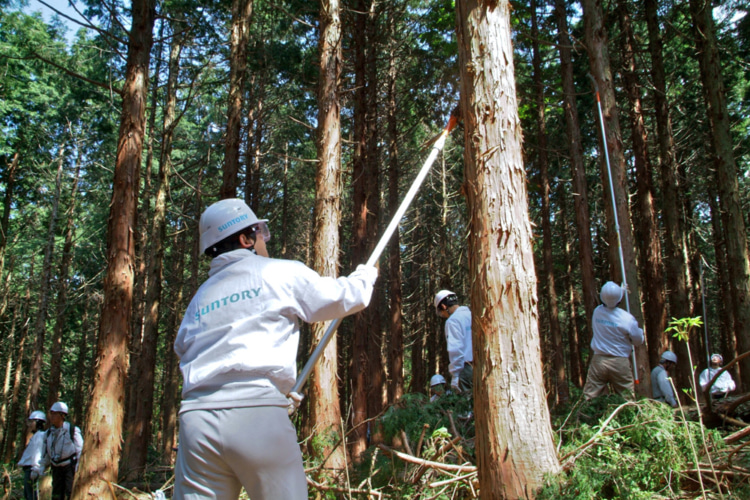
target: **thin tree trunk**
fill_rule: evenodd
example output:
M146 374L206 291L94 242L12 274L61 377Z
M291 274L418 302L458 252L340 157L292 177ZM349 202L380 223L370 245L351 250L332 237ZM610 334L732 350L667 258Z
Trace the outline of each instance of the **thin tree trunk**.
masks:
M316 176L315 206L313 234L313 269L323 276L337 277L339 268L341 208L341 136L339 86L342 60L340 5L338 0L323 0L320 9L320 33L319 40L320 54L319 69L317 150L318 166ZM310 426L320 438L320 446L311 448L313 455L320 459L325 459L324 467L329 470L340 471L346 468L346 449L342 445L340 402L337 382L338 360L338 343L334 334L323 353L321 361L314 366L309 387ZM317 347L331 322L311 324L312 348Z
M11 395L9 416L5 441L5 449L4 462L7 463L11 461L14 454L16 441L19 408L20 404L20 398L24 367L24 360L26 340L28 336L30 319L26 318L20 330L16 357L12 395ZM30 291L28 287L26 291L24 306L22 308L20 317L24 319L30 299ZM27 442L26 435L28 433L23 432L20 439L21 443L20 449L23 449L23 445ZM24 421L30 413L24 412L21 417Z
M42 378L42 367L46 333L47 310L50 292L51 280L52 256L54 252L55 235L61 190L62 176L64 161L65 146L61 145L58 152L58 165L54 198L51 210L42 270L40 277L40 287L37 312L32 332L36 339L29 375L29 390L27 394L24 414L29 414L31 410L39 409L39 395Z
M225 154L225 163L223 171L223 181L220 192L220 199L237 197L237 192L239 165L240 135L242 111L247 62L247 48L249 36L249 26L253 8L253 0L233 0L230 43L230 75L228 112Z
M69 281L69 271L73 256L72 252L76 218L75 214L76 202L80 172L80 153L76 159L75 173L71 188L70 205L67 211L67 221L65 233L65 238L59 271L55 323L50 350L50 372L47 399L47 408L51 407L54 402L58 400L61 384L61 366L63 357L62 340L66 325L66 312L69 306L67 293Z
M72 496L73 500L108 497L111 491L108 483L115 483L118 478L118 464L121 450L123 410L128 359L127 347L130 333L133 292L133 281L138 187L145 129L145 117L150 53L153 41L153 29L155 17L155 0L133 0L132 5L132 20L125 75L121 119L113 184L113 191L107 231L107 271L103 286L104 302L100 319L96 366L92 393L88 406L83 451L77 472Z
M552 245L552 235L550 215L550 190L547 145L544 87L542 76L542 65L538 39L539 35L537 23L536 0L531 0L531 20L533 63L533 81L536 88L537 134L537 156L540 172L541 193L542 197L541 218L543 239L542 243L544 286L548 298L547 321L549 325L554 375L555 398L557 403L563 403L568 401L569 395L568 383L565 374L564 353L555 285L554 267Z
M535 489L543 483L545 474L556 474L559 469L543 386L537 312L536 282L521 144L522 139L516 97L510 27L510 4L506 1L458 0L457 5L457 34L461 75L461 103L465 127L465 175L470 226L468 246L474 358L474 394L476 421L476 451L482 499L532 498Z
M618 0L619 21L623 32L621 37L623 64L623 82L630 103L629 114L632 132L633 153L636 172L637 200L636 207L637 211L636 224L639 243L640 259L640 267L643 284L644 311L650 366L658 365L661 354L670 344L665 331L667 324L666 293L661 258L661 243L654 200L654 191L648 147L648 139L643 114L643 109L635 63L636 40L626 0Z
M14 152L10 165L7 166L5 173L5 188L3 198L3 215L0 221L0 278L3 274L4 270L5 256L7 245L7 239L9 227L11 207L12 205L15 180L19 159L19 152Z
M95 335L90 332L92 324L95 324L95 317L92 321L92 315L97 316L94 311L98 311L101 306L101 297L97 294L87 300L87 306L81 324L81 335L78 348L76 367L76 381L71 409L71 421L77 422L79 426L84 425L82 416L86 401L85 395L89 393L92 371L92 365L89 346L95 343Z
M565 115L566 132L568 141L574 193L574 209L578 241L578 250L581 269L582 287L587 329L581 339L581 343L588 344L591 338L590 328L593 312L598 302L593 259L593 239L591 233L588 194L579 120L577 109L571 48L566 9L566 0L555 0L555 15L557 20L560 58L560 68L563 92L563 104Z
M403 365L404 359L403 330L401 252L399 231L395 231L389 242L388 252L388 263L390 310L388 345L388 370L389 376L387 396L388 404L394 404L404 394L404 382ZM398 141L399 137L398 128L396 84L398 75L397 60L395 52L396 25L393 13L389 17L389 30L391 38L391 44L389 56L389 63L387 101L387 114L388 156L389 160L388 175L388 210L392 218L399 207L399 182L400 170Z
M703 0L690 0L689 4L695 32L699 65L711 131L711 145L726 245L727 264L734 320L734 334L736 338L738 351L745 352L750 350L750 261L748 257L747 233L740 200L737 166L735 162L729 117L721 71L721 64L715 36L715 31L711 8L712 4ZM750 357L740 362L741 386L747 389L750 385Z
M611 200L612 196L604 151L600 156L600 168L605 200L609 254L610 277L616 281L627 281L628 297L620 306L628 305L631 313L641 326L645 324L641 307L635 247L630 212L626 173L626 168L617 108L607 46L607 31L603 23L602 0L582 0L586 41L591 73L599 89L606 136L601 138L607 145L611 167L611 173L618 220L614 219L614 208ZM650 395L650 369L646 344L634 348L639 382L635 388L637 393L644 396ZM625 270L625 277L622 273L618 249L621 245Z
M19 321L19 314L24 308L24 304L14 306L14 313L11 322L9 331L4 343L4 353L6 357L5 370L1 404L0 409L0 444L5 441L8 416L8 403L12 388L11 382L14 369L22 364L22 357L18 356L23 354L23 344L24 338L20 338L19 347L16 349L16 327ZM9 436L10 441L14 440L14 436ZM11 415L10 418L16 418L16 415Z

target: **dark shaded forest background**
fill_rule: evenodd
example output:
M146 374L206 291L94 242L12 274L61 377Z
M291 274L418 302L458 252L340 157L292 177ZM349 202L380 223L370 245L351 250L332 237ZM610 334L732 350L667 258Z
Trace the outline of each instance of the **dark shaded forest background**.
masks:
M63 18L45 24L34 1L22 11L18 2L0 1L0 196L2 200L0 227L0 458L10 464L23 448L23 423L31 409L46 409L59 398L70 404L71 420L83 428L95 361L106 259L105 255L130 15L122 2L76 2L92 25L77 31L69 44ZM610 60L619 111L641 292L652 367L660 349L683 351L661 332L648 331L648 326L676 317L705 316L706 330L690 340L694 360L702 371L708 352L722 352L726 361L737 356L750 326L736 321L738 308L750 308L750 296L736 297L726 243L738 241L722 209L714 159L716 152L704 92L721 92L726 101L738 189L737 197L745 228L750 222L750 20L747 3L730 0L715 3L713 14L723 89L708 89L702 79L695 23L688 2L657 2L670 129L673 181L664 172L665 153L657 139L667 126L658 120L659 92L655 85L645 2L603 2ZM125 446L120 474L174 461L180 378L172 343L187 301L206 275L208 260L199 256L197 222L203 209L219 198L226 161L232 1L181 0L159 2L155 22L138 205L134 301L123 440L143 432L144 455ZM597 290L607 279L618 279L618 264L611 259L606 212L608 189L602 182L600 127L591 79L582 7L576 2L538 0L533 7L514 3L513 19L516 81L523 130L530 213L535 227L539 318L548 401L551 407L577 395L585 379L590 333L584 281ZM352 232L357 113L366 112L368 180L379 236L394 210L388 196L402 197L427 153L426 143L437 134L458 102L458 68L453 1L394 1L379 3L348 1L342 7L343 59L339 84L342 127L341 273L348 274L356 265ZM249 29L238 152L238 195L262 217L270 219L270 256L311 262L318 105L318 1L254 1ZM369 419L407 392L426 392L431 374L448 372L442 325L432 310L434 292L447 287L468 303L467 230L462 133L452 135L399 229L400 301L395 301L388 266L383 265L372 305L370 363ZM352 399L353 324L345 320L338 335L340 411L347 419ZM564 113L572 95L583 168L578 179L571 163L571 129ZM676 304L674 261L681 259L685 304ZM560 48L568 48L573 94L565 91ZM592 260L580 259L582 223L590 236ZM749 390L750 366L732 370L743 391ZM304 326L299 361L304 361L312 346L310 328ZM560 41L561 11L569 26L569 46ZM669 245L677 220L681 229L678 248ZM683 366L677 385L688 387L689 366ZM298 415L302 429L310 429L307 406ZM655 238L642 231L648 218L655 220ZM655 314L649 307L659 296L663 302ZM403 337L392 335L396 315ZM650 213L642 201L645 195L654 200ZM649 255L644 248L657 242L657 253ZM354 68L357 60L366 62L364 73Z

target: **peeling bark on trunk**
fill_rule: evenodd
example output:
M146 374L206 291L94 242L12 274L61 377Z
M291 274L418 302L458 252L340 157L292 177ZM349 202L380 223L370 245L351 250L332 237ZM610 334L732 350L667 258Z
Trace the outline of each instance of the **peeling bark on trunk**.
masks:
M91 498L103 498L111 494L109 484L118 481L118 465L121 449L123 408L128 361L127 352L133 296L134 253L138 186L143 145L150 51L153 43L153 29L155 17L155 2L151 0L137 0L132 2L132 24L125 75L121 119L113 184L113 191L107 233L107 271L103 286L104 300L100 322L96 366L92 395L88 406L83 449L72 496L72 500L87 500Z
M323 276L337 277L339 273L339 255L340 251L339 228L341 221L341 135L339 85L342 62L340 4L338 0L325 0L321 3L319 44L321 53L319 66L317 152L316 197L313 234L313 269ZM320 446L312 449L312 454L322 460L327 457L324 467L335 472L343 470L346 466L345 447L339 445L342 436L340 405L337 380L338 362L337 340L335 333L323 353L320 362L313 367L309 388L310 426L320 438ZM330 322L312 324L312 348L316 347L329 326Z
M465 126L465 169L470 228L468 245L474 357L474 394L476 421L476 449L482 499L532 498L536 488L542 484L545 474L555 474L559 469L542 381L537 309L536 283L521 145L522 139L516 97L510 27L510 4L506 1L460 1L456 2L462 108Z

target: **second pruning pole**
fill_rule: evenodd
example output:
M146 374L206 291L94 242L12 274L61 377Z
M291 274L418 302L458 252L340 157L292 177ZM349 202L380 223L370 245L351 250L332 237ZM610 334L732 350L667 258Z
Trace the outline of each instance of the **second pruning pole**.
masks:
M434 143L428 157L411 186L368 260L366 266L374 266L378 261L392 235L396 231L401 220L422 184L439 153L443 148L447 137L459 120L458 114L454 111L445 127ZM308 360L300 372L294 385L290 392L299 394L310 375L315 365L341 322L342 318L338 318L332 321Z
M592 81L594 88L598 111L602 137L602 141L606 163L614 222L615 226L622 279L623 292L627 312L630 313L629 299L628 296L626 271L621 240L620 228L610 161L609 157L606 132L598 85L593 77L589 72L588 76ZM631 345L631 353L633 368L634 384L639 385L639 378L635 352L635 347Z

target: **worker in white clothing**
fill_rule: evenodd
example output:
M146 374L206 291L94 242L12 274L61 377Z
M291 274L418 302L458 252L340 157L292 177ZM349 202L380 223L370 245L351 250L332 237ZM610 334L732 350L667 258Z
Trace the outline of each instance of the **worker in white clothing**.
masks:
M651 371L652 393L653 399L666 403L675 408L679 405L675 396L673 388L669 378L669 372L677 365L677 356L671 351L667 350L661 355L659 364Z
M449 290L441 290L435 295L434 303L438 316L446 320L444 329L446 338L449 361L449 370L451 378L451 388L456 394L465 391L471 393L473 386L473 362L472 339L472 318L470 309L466 306L460 306L456 294Z
M46 431L44 453L39 467L32 470L32 477L40 476L46 467L51 466L52 474L52 500L67 500L71 497L74 479L84 442L80 428L66 421L68 414L68 407L66 403L58 401L51 406L49 412L50 428Z
M207 207L200 220L200 243L202 252L212 258L208 277L191 300L176 337L174 349L180 360L183 383L174 497L182 500L205 499L236 500L243 486L253 500L307 499L307 484L296 433L287 413L288 395L295 383L300 321L313 322L330 320L358 312L368 305L378 273L374 266L360 266L350 276L338 278L322 277L300 262L270 258L266 245L270 234L265 220L260 220L242 200L226 199Z
M24 475L23 479L24 493L25 500L38 500L37 489L38 472L34 472L34 468L39 468L44 450L46 416L43 411L36 410L30 413L27 423L29 430L33 434L26 447L18 463L19 467L23 469Z
M736 390L736 384L728 371L724 371L718 378L711 387L710 392L711 396L715 399L719 399L723 398L730 392ZM717 353L711 356L710 361L710 367L706 369L700 374L699 381L702 390L704 391L717 373L721 370L723 363L723 356Z
M624 292L621 286L609 281L601 288L600 295L602 303L594 311L592 318L592 338L590 346L593 353L583 391L586 401L604 394L610 384L613 391L631 397L634 391L634 380L630 362L632 347L641 345L644 341L643 331L638 325L637 321L629 312L617 307L623 297Z

